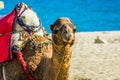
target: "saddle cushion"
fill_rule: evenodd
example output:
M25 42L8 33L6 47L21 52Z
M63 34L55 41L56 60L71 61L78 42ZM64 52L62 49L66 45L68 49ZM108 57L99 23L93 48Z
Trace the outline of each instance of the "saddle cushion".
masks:
M11 13L1 18L0 19L0 34L4 34L7 33L12 32L12 26L14 19L15 14L15 10L14 9Z
M12 30L12 27L14 19L15 13L14 9L10 14L7 15L2 18L0 18L0 35L1 33L0 40L0 63L3 62L4 62L11 59L11 55L10 57L11 54L11 50L10 52L11 47L10 43L11 45L11 38L12 32L11 34Z
M11 49L10 51L11 47L10 49L10 43L11 39L10 41L11 37L11 34L6 34L2 36L0 36L0 63L3 62L4 62L11 59Z

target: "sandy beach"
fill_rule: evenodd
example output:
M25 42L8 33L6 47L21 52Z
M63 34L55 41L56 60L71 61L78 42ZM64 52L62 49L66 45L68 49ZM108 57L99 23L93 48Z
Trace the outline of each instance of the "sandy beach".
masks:
M120 31L112 31L110 32L84 32L76 33L76 40L74 45L73 48L72 58L71 63L70 72L70 76L69 80L120 80ZM99 38L99 40L95 40L98 38Z

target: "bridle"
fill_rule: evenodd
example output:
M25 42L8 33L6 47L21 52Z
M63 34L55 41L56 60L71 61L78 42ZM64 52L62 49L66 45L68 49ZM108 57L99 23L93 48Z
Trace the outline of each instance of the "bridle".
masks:
M20 3L16 6L15 10L16 8L16 14L15 18L18 23L23 29L29 33L38 31L42 26L42 24L40 20L39 21L39 25L37 26L32 26L24 23L22 19L20 18L21 16L25 11L25 10L30 9L32 10L30 7L25 4L21 3ZM31 28L36 28L36 30L32 30Z

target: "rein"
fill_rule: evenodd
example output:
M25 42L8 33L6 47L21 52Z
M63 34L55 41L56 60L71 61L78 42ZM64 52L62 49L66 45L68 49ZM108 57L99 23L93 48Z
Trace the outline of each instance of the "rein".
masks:
M22 53L23 52L19 51L18 50L17 55L19 61L22 65L23 69L27 75L30 80L34 80L33 76L29 73L27 66L23 58Z

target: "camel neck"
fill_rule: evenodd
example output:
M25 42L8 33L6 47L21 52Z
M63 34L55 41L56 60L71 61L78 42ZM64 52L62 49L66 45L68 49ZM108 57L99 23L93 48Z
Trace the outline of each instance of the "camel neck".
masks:
M72 52L71 47L68 43L67 45L61 47L57 45L54 45L53 43L53 53L52 62L52 66L51 71L52 69L51 73L52 71L51 76L52 74L51 79L52 80L68 80L69 71L70 63L71 56Z
M59 62L63 64L65 62L63 62L65 58L66 60L67 56L68 58L71 57L72 51L72 46L69 44L63 46L59 45L57 45L53 44L53 59L54 57L57 58L58 61L61 61Z

